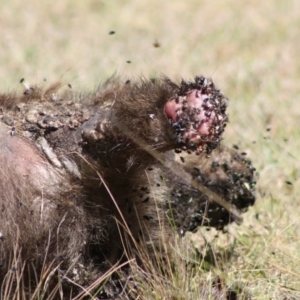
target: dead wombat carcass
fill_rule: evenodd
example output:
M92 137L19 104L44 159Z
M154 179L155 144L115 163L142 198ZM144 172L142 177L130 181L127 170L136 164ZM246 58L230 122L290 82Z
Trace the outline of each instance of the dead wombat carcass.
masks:
M254 169L249 161L235 151L220 144L222 134L227 123L226 109L228 100L210 79L200 76L193 81L177 84L166 78L147 80L143 79L123 82L120 78L112 78L91 93L60 92L61 85L57 83L45 88L36 86L28 87L23 94L10 93L0 95L0 138L0 276L3 281L11 269L39 273L46 266L58 267L61 273L82 285L87 285L102 272L106 261L115 262L121 257L124 249L122 238L130 236L132 246L144 242L150 250L159 247L162 236L171 243L176 230L181 236L187 231L194 231L200 226L210 226L221 229L230 222L239 218L238 214L254 204Z

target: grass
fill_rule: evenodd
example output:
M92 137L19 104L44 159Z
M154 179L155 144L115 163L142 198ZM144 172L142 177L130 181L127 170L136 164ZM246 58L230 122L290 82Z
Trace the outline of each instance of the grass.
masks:
M0 90L22 89L18 81L23 77L33 83L39 83L45 78L51 82L61 78L72 85L74 90L89 90L116 71L125 77L138 76L155 76L163 73L173 78L191 78L198 73L211 77L230 99L230 123L225 134L225 143L229 145L236 144L246 151L260 174L257 189L257 203L244 217L244 223L240 226L231 225L227 234L221 234L210 243L217 260L203 272L203 262L200 258L189 273L182 264L186 256L182 254L177 256L178 267L169 269L164 278L143 273L136 267L140 290L141 299L195 299L199 297L199 281L211 284L213 276L218 275L230 286L238 282L245 286L254 299L300 299L300 233L299 229L300 217L300 159L300 134L299 130L300 102L299 82L300 76L299 42L300 30L300 2L293 0L260 1L256 0L236 1L232 0L146 1L105 0L65 1L12 0L0 2L1 51L0 55L1 75ZM203 239L202 234L207 234L203 228L196 234L188 237L196 249ZM115 34L108 34L113 30Z

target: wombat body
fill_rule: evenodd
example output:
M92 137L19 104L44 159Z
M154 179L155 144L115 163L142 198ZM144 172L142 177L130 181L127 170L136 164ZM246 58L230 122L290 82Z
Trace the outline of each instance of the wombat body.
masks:
M211 226L221 229L233 220L231 210L215 202L215 198L222 198L231 208L244 211L254 203L254 170L250 162L233 150L220 145L221 135L226 125L227 119L225 112L227 100L212 82L203 77L196 77L194 82L183 82L178 85L165 78L154 80L139 80L125 83L117 78L112 78L90 94L77 94L69 91L59 95L60 84L54 84L47 89L28 87L23 95L11 94L0 95L0 250L0 277L3 281L11 270L31 270L37 273L49 266L58 266L62 274L83 285L90 283L103 271L107 261L114 262L120 258L124 250L124 237L128 238L131 245L146 244L149 249L159 249L163 236L166 243L171 243L176 230L182 235L187 231L194 231L199 226Z

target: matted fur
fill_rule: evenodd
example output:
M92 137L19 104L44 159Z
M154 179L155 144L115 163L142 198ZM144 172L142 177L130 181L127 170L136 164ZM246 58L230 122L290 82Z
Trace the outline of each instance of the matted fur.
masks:
M212 94L215 107L220 106L220 126L226 125L225 107L227 100L211 81L197 76L195 83L182 82L180 86L165 78L152 80L143 79L131 82L123 82L118 78L112 78L90 94L79 94L71 92L58 93L62 85L58 83L46 89L29 86L21 96L15 93L0 95L0 250L0 281L13 268L25 267L39 273L46 266L52 264L59 266L59 271L84 286L89 283L105 270L106 262L112 263L118 260L124 251L122 237L129 236L133 246L144 242L150 250L159 249L163 236L165 244L171 243L176 230L182 235L187 231L193 231L199 226L213 226L220 229L232 221L230 211L215 203L211 193L215 193L235 208L244 211L254 203L254 170L250 163L236 152L218 144L221 139L205 140L208 152L198 153L193 146L178 140L181 128L167 118L164 108L167 102L196 88ZM192 183L182 179L178 169L205 188L199 190ZM161 160L150 154L153 150L160 155ZM120 227L125 229L120 236ZM163 160L169 161L167 165L163 164ZM172 164L177 171L173 173ZM224 130L221 126L218 133Z

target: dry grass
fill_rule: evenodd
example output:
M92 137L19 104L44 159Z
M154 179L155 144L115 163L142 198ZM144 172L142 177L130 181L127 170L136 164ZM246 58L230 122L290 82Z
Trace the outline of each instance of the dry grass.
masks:
M2 91L19 88L19 80L23 77L34 83L42 82L45 76L50 82L61 78L72 85L75 90L90 89L112 73L117 72L127 77L140 75L151 76L163 73L174 78L192 78L196 73L211 76L231 100L229 111L231 122L224 137L227 144L238 144L252 159L260 174L257 195L257 203L246 216L242 226L230 226L229 233L213 240L212 246L215 254L221 253L216 265L204 273L200 259L192 271L186 273L184 268L167 273L164 280L156 280L142 299L195 299L199 297L197 288L199 280L210 282L214 274L219 274L229 285L239 282L247 286L254 299L300 299L300 232L299 228L300 218L300 159L300 134L299 129L300 107L299 84L300 74L299 45L300 27L300 2L295 0L260 1L256 0L240 1L179 0L169 1L108 0L64 1L13 0L0 2L0 15L1 45L0 60L2 79L0 86ZM199 232L192 240L203 239ZM146 283L140 289L146 291ZM113 30L116 34L108 35Z

